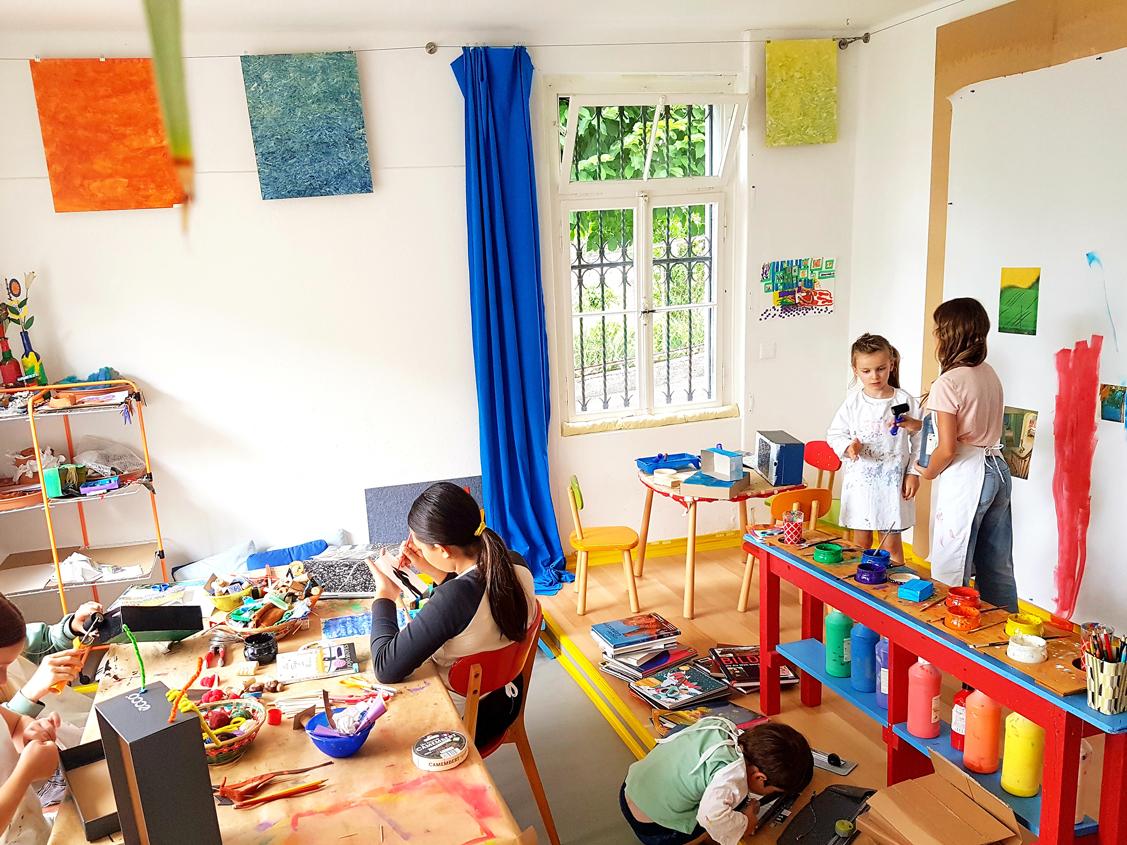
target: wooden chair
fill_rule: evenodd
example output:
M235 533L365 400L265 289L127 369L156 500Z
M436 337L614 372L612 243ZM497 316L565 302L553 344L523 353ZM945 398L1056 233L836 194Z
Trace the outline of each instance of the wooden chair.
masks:
M480 700L482 696L506 686L519 676L523 677L523 694L519 711L515 720L503 734L479 751L483 760L507 742L515 744L551 844L560 845L560 841L528 738L525 726L524 715L536 653L535 645L541 628L542 612L537 601L535 617L527 629L525 639L497 650L479 653L461 658L452 665L449 674L450 689L466 698L463 721L470 741L474 742ZM525 833L517 842L535 842L535 838L525 839Z
M572 476L569 484L568 493L574 529L569 538L569 542L576 551L576 567L577 615L585 615L589 554L593 552L621 551L631 612L638 613L640 608L631 552L639 543L638 534L631 528L626 526L584 527L579 514L584 505L582 493L577 478Z
M782 518L784 514L792 510L796 503L812 529L816 526L818 514L827 512L832 502L832 495L829 489L819 488L806 488L783 492L775 495L771 501L771 518L773 522ZM748 554L745 560L745 567L737 607L738 612L745 612L749 601L756 560L754 555Z

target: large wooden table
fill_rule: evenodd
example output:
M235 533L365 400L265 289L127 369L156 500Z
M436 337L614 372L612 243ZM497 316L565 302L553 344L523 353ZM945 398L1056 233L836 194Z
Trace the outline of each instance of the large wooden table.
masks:
M475 748L459 767L442 773L426 773L413 766L410 746L422 735L433 730L462 729L461 717L430 662L402 685L359 754L289 781L328 778L327 787L314 794L281 800L248 810L217 807L224 844L235 845L290 845L319 842L392 843L406 842L445 845L516 841L518 828ZM236 781L269 771L314 765L329 759L314 747L303 731L294 731L288 719L278 727L264 725L245 756L230 765L209 767L213 783ZM188 639L168 652L163 644L141 644L149 681L162 680L170 688L178 688L192 675L198 657L207 652L207 634ZM137 688L140 684L131 647L114 646L108 653L123 680L104 679L96 697L98 701ZM72 845L86 841L73 804L69 799L59 809L50 842L54 845ZM323 688L342 695L354 692L333 679L293 685L278 695L264 695L263 702L318 693ZM351 601L324 601L316 609L323 618L366 611L366 607ZM309 630L280 641L281 651L290 651L320 636L320 620L314 617ZM243 656L229 648L226 668L218 670L224 686L237 685L234 666ZM370 669L368 642L354 638L365 671ZM97 722L92 711L83 740L98 738ZM120 833L100 842L123 842ZM269 667L262 668L259 677L271 677Z

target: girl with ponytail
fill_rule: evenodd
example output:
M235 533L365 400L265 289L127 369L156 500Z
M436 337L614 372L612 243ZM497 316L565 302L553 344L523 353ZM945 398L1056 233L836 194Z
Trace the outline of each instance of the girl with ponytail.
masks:
M445 683L450 666L461 657L502 648L523 639L536 611L533 576L522 557L508 549L502 538L487 526L476 500L462 488L446 481L429 486L414 502L407 517L409 536L397 558L387 554L378 562L368 561L376 583L376 599L372 606L371 652L375 674L379 682L394 683L404 680L428 659L434 660ZM513 684L485 696L480 703L477 743L479 747L487 745L508 727L519 712L521 677ZM398 630L395 600L400 596L400 587L387 573L406 566L430 577L436 585L432 597L403 631Z

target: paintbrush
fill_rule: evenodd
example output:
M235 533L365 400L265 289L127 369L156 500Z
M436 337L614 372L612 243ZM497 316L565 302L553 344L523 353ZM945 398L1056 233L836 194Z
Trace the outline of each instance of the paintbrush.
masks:
M996 647L1010 644L1008 639L989 643L979 644L970 644L971 648L978 649ZM1064 634L1055 636L1043 637L1046 641L1062 639L1066 639L1070 637L1070 634ZM979 631L984 630L984 628L980 628ZM993 626L985 626L989 628Z
M939 604L946 600L946 595L941 597L937 598L925 605L919 608L920 612L926 611Z

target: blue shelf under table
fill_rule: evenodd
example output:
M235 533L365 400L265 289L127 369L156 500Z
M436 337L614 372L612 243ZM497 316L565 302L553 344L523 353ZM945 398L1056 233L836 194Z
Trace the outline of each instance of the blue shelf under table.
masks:
M823 643L812 638L779 645L776 650L779 654L884 727L888 724L887 708L877 703L875 694L860 692L852 688L850 679L831 676L825 670L825 649ZM1000 771L989 776L967 771L982 787L1012 808L1020 824L1035 834L1039 834L1041 811L1041 794L1030 798L1015 797L1001 788ZM965 771L962 765L962 753L951 748L949 724L941 721L939 737L932 739L921 739L908 733L906 724L893 725L893 732L925 755L932 749ZM1075 828L1075 835L1079 837L1094 834L1098 824L1087 816Z
M814 639L808 639L790 643L780 644L777 648L778 653L801 670L815 678L826 687L864 712L882 726L887 725L887 707L877 703L876 694L857 691L852 686L849 678L841 678L829 675L826 670L825 648L822 642Z

